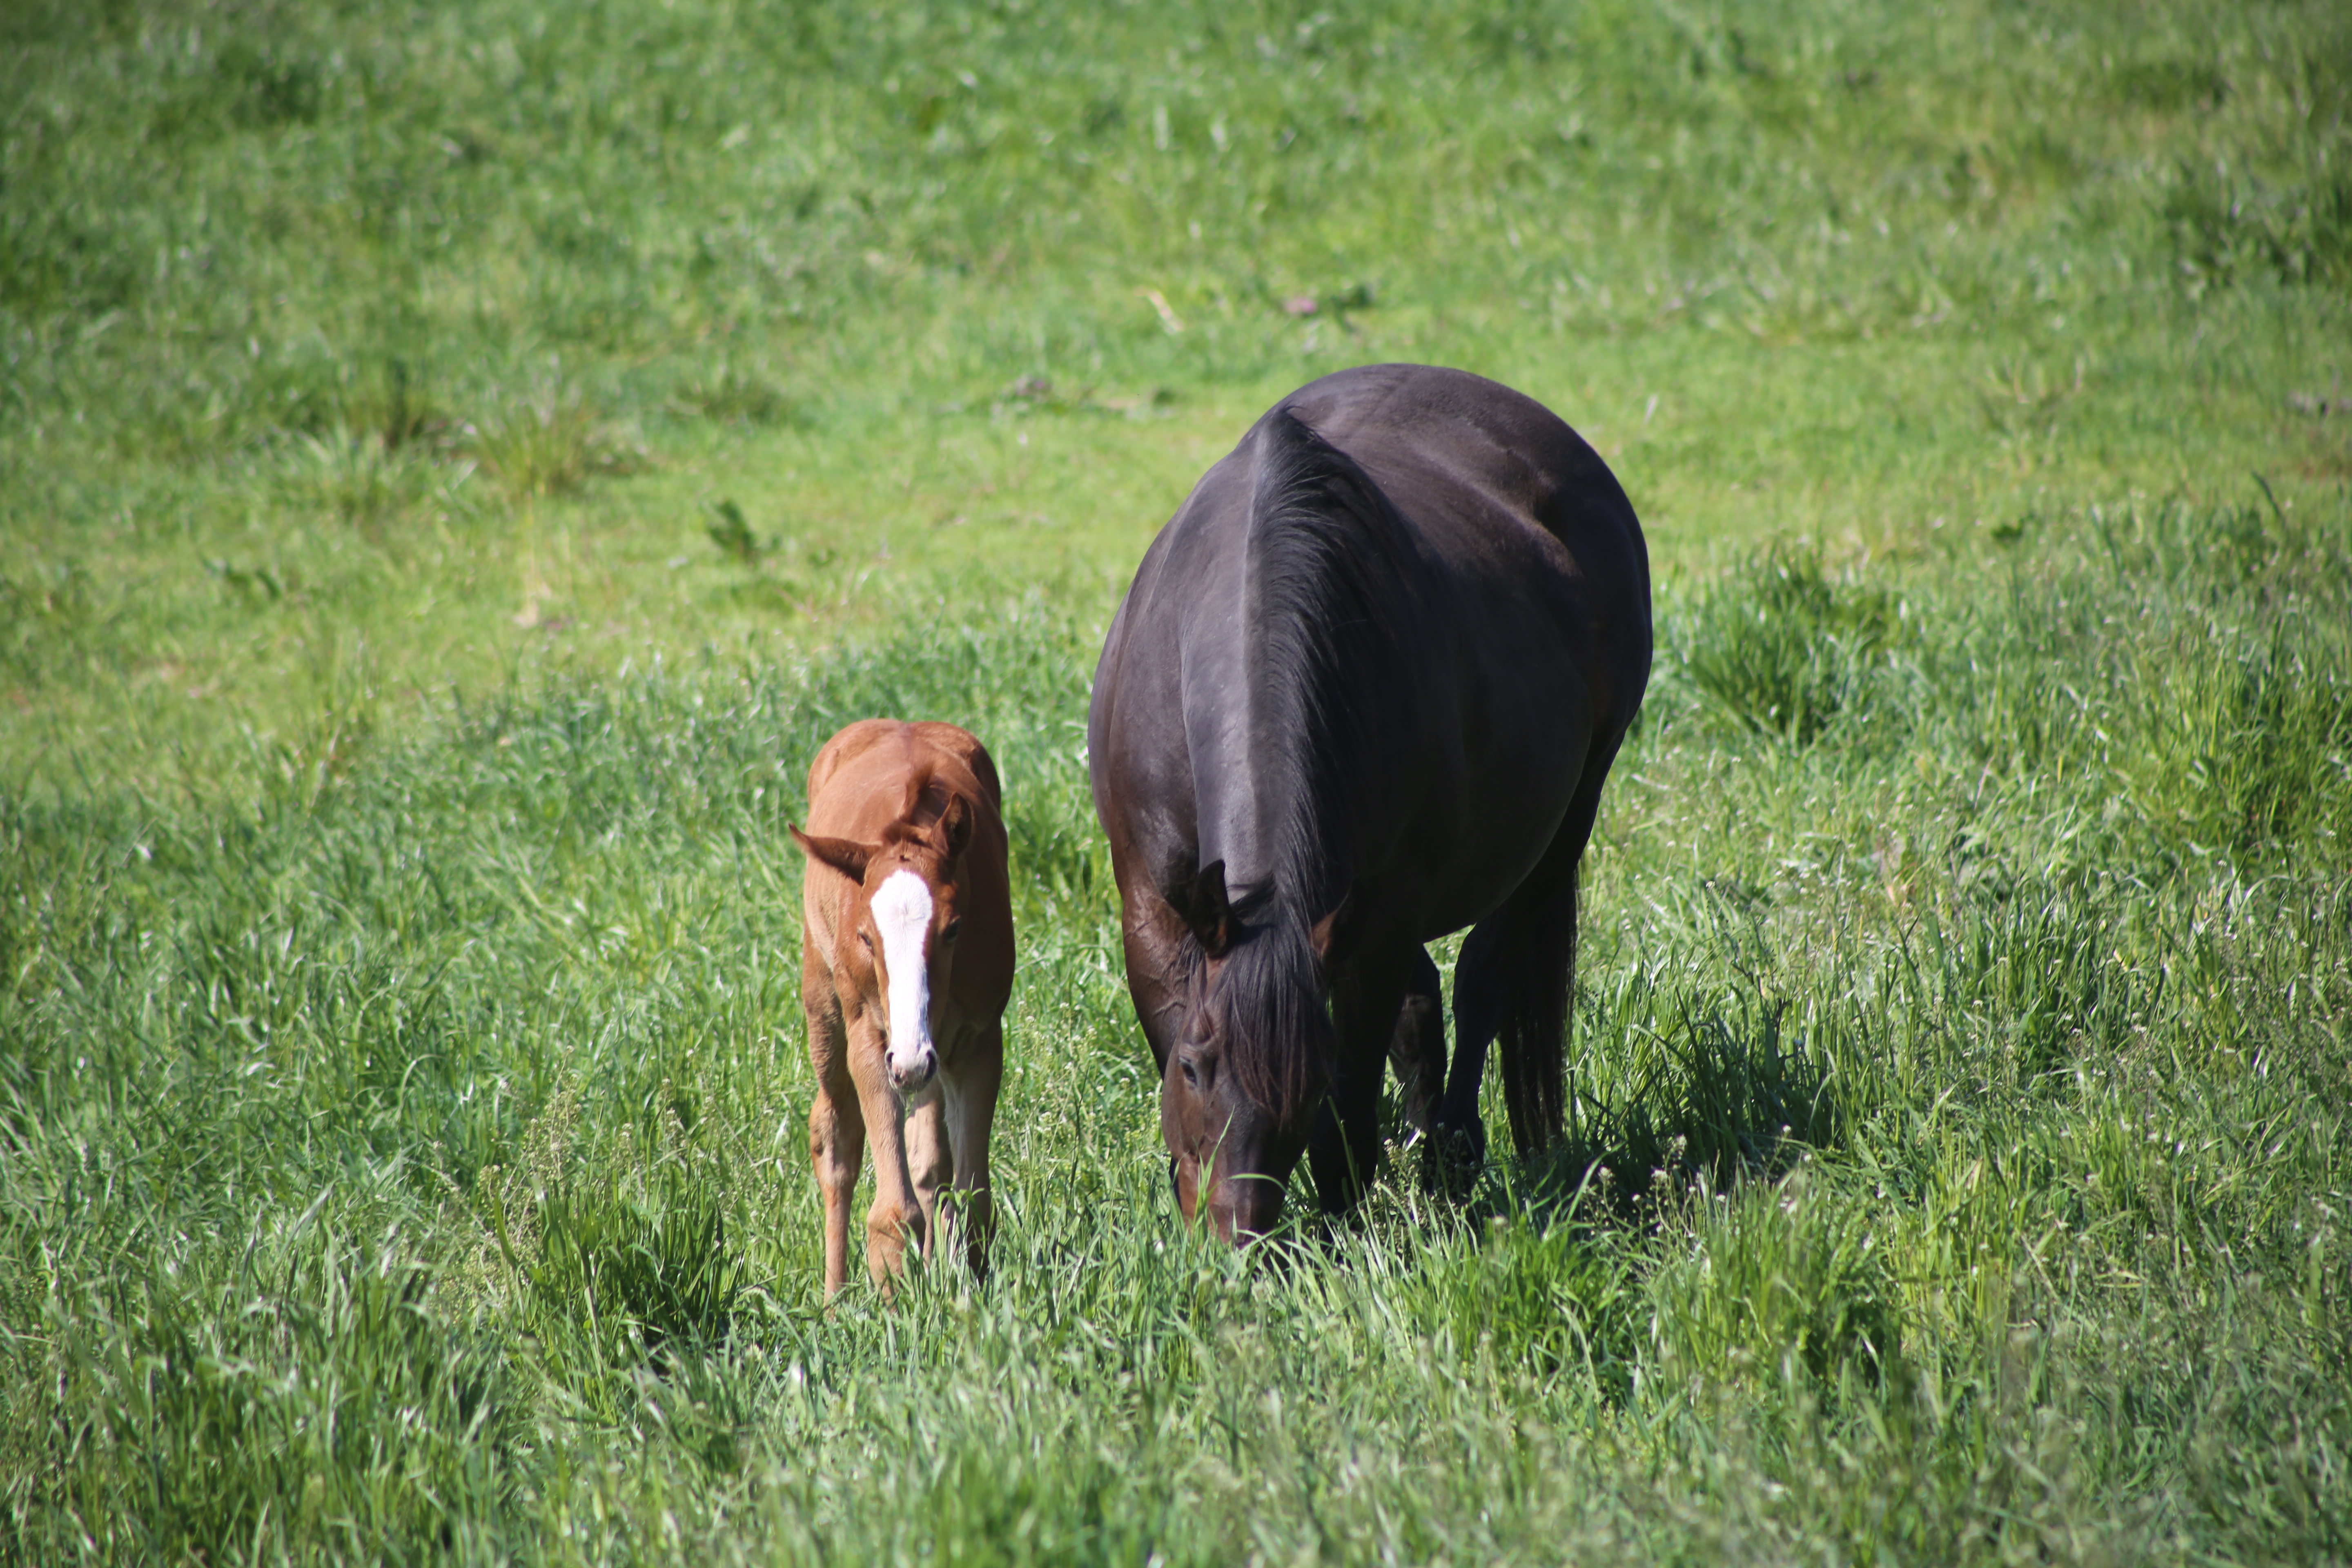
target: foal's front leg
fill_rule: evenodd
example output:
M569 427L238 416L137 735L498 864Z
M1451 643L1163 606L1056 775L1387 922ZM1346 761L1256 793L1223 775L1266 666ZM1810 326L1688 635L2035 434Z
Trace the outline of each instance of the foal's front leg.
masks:
M919 1252L924 1246L926 1215L909 1174L903 1104L888 1077L885 1035L879 1025L862 1019L851 1026L851 1051L859 1102L874 1158L877 1194L866 1220L866 1252L869 1274L887 1293L896 1276L903 1272L905 1249L910 1240Z
M910 1178L923 1220L927 1258L938 1248L940 1231L940 1199L951 1176L953 1146L946 1113L945 1068L941 1068L940 1080L926 1100L905 1113L907 1159Z
M821 1072L810 1118L810 1151L824 1208L824 1291L828 1301L845 1286L846 1277L847 1238L855 1191L865 1144L865 1125L856 1085L845 1070L829 1075Z
M1003 1049L1001 1023L968 1035L941 1064L937 1093L908 1116L908 1158L925 1220L930 1258L944 1258L959 1247L975 1278L984 1277L992 1222L988 1143L1002 1078Z
M865 1127L842 1010L833 988L830 973L813 947L805 951L803 997L807 1026L807 1046L817 1085L809 1120L811 1158L824 1209L824 1292L829 1301L845 1284L848 1232L856 1185L865 1147Z

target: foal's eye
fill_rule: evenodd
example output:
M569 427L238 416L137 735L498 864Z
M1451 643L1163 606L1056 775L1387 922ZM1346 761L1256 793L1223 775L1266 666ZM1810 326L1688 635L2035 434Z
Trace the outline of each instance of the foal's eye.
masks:
M951 941L955 940L959 933L962 923L961 916L949 922L943 929L941 934L943 940Z
M857 933L858 941L869 952L873 951L874 943L870 933L861 930Z

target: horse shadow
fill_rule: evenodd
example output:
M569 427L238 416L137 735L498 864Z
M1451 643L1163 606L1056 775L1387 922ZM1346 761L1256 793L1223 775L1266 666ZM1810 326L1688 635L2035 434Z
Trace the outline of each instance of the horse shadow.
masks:
M1696 1184L1718 1194L1746 1181L1776 1179L1807 1153L1842 1147L1850 1120L1831 1058L1790 1027L1786 1001L1737 994L1717 998L1679 998L1647 1028L1621 1030L1585 1047L1569 1075L1569 1125L1550 1146L1519 1159L1498 1153L1473 1171L1448 1164L1447 1152L1423 1137L1389 1143L1386 1181L1412 1180L1424 1194L1451 1194L1460 1221L1480 1227L1499 1220L1547 1229L1562 1222L1640 1226L1653 1224L1660 1202ZM1639 1060L1631 1071L1604 1072L1597 1055L1612 1049ZM1579 1030L1588 1040L1603 1032Z

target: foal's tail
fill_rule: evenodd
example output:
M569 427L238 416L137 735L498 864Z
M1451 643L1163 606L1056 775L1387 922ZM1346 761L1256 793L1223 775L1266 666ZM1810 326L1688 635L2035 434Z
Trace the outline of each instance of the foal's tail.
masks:
M1537 1152L1561 1135L1564 1123L1564 1067L1576 952L1580 854L1538 897L1513 911L1508 952L1499 955L1499 1028L1503 1084L1515 1147L1523 1159Z

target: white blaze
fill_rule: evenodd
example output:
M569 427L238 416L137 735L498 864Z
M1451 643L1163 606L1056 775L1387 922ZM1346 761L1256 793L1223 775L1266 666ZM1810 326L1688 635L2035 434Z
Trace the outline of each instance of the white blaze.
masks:
M872 898L871 908L881 938L887 986L886 1001L889 1061L893 1070L915 1070L932 1046L929 1019L929 988L925 944L933 911L932 895L920 875L903 868L889 876Z

